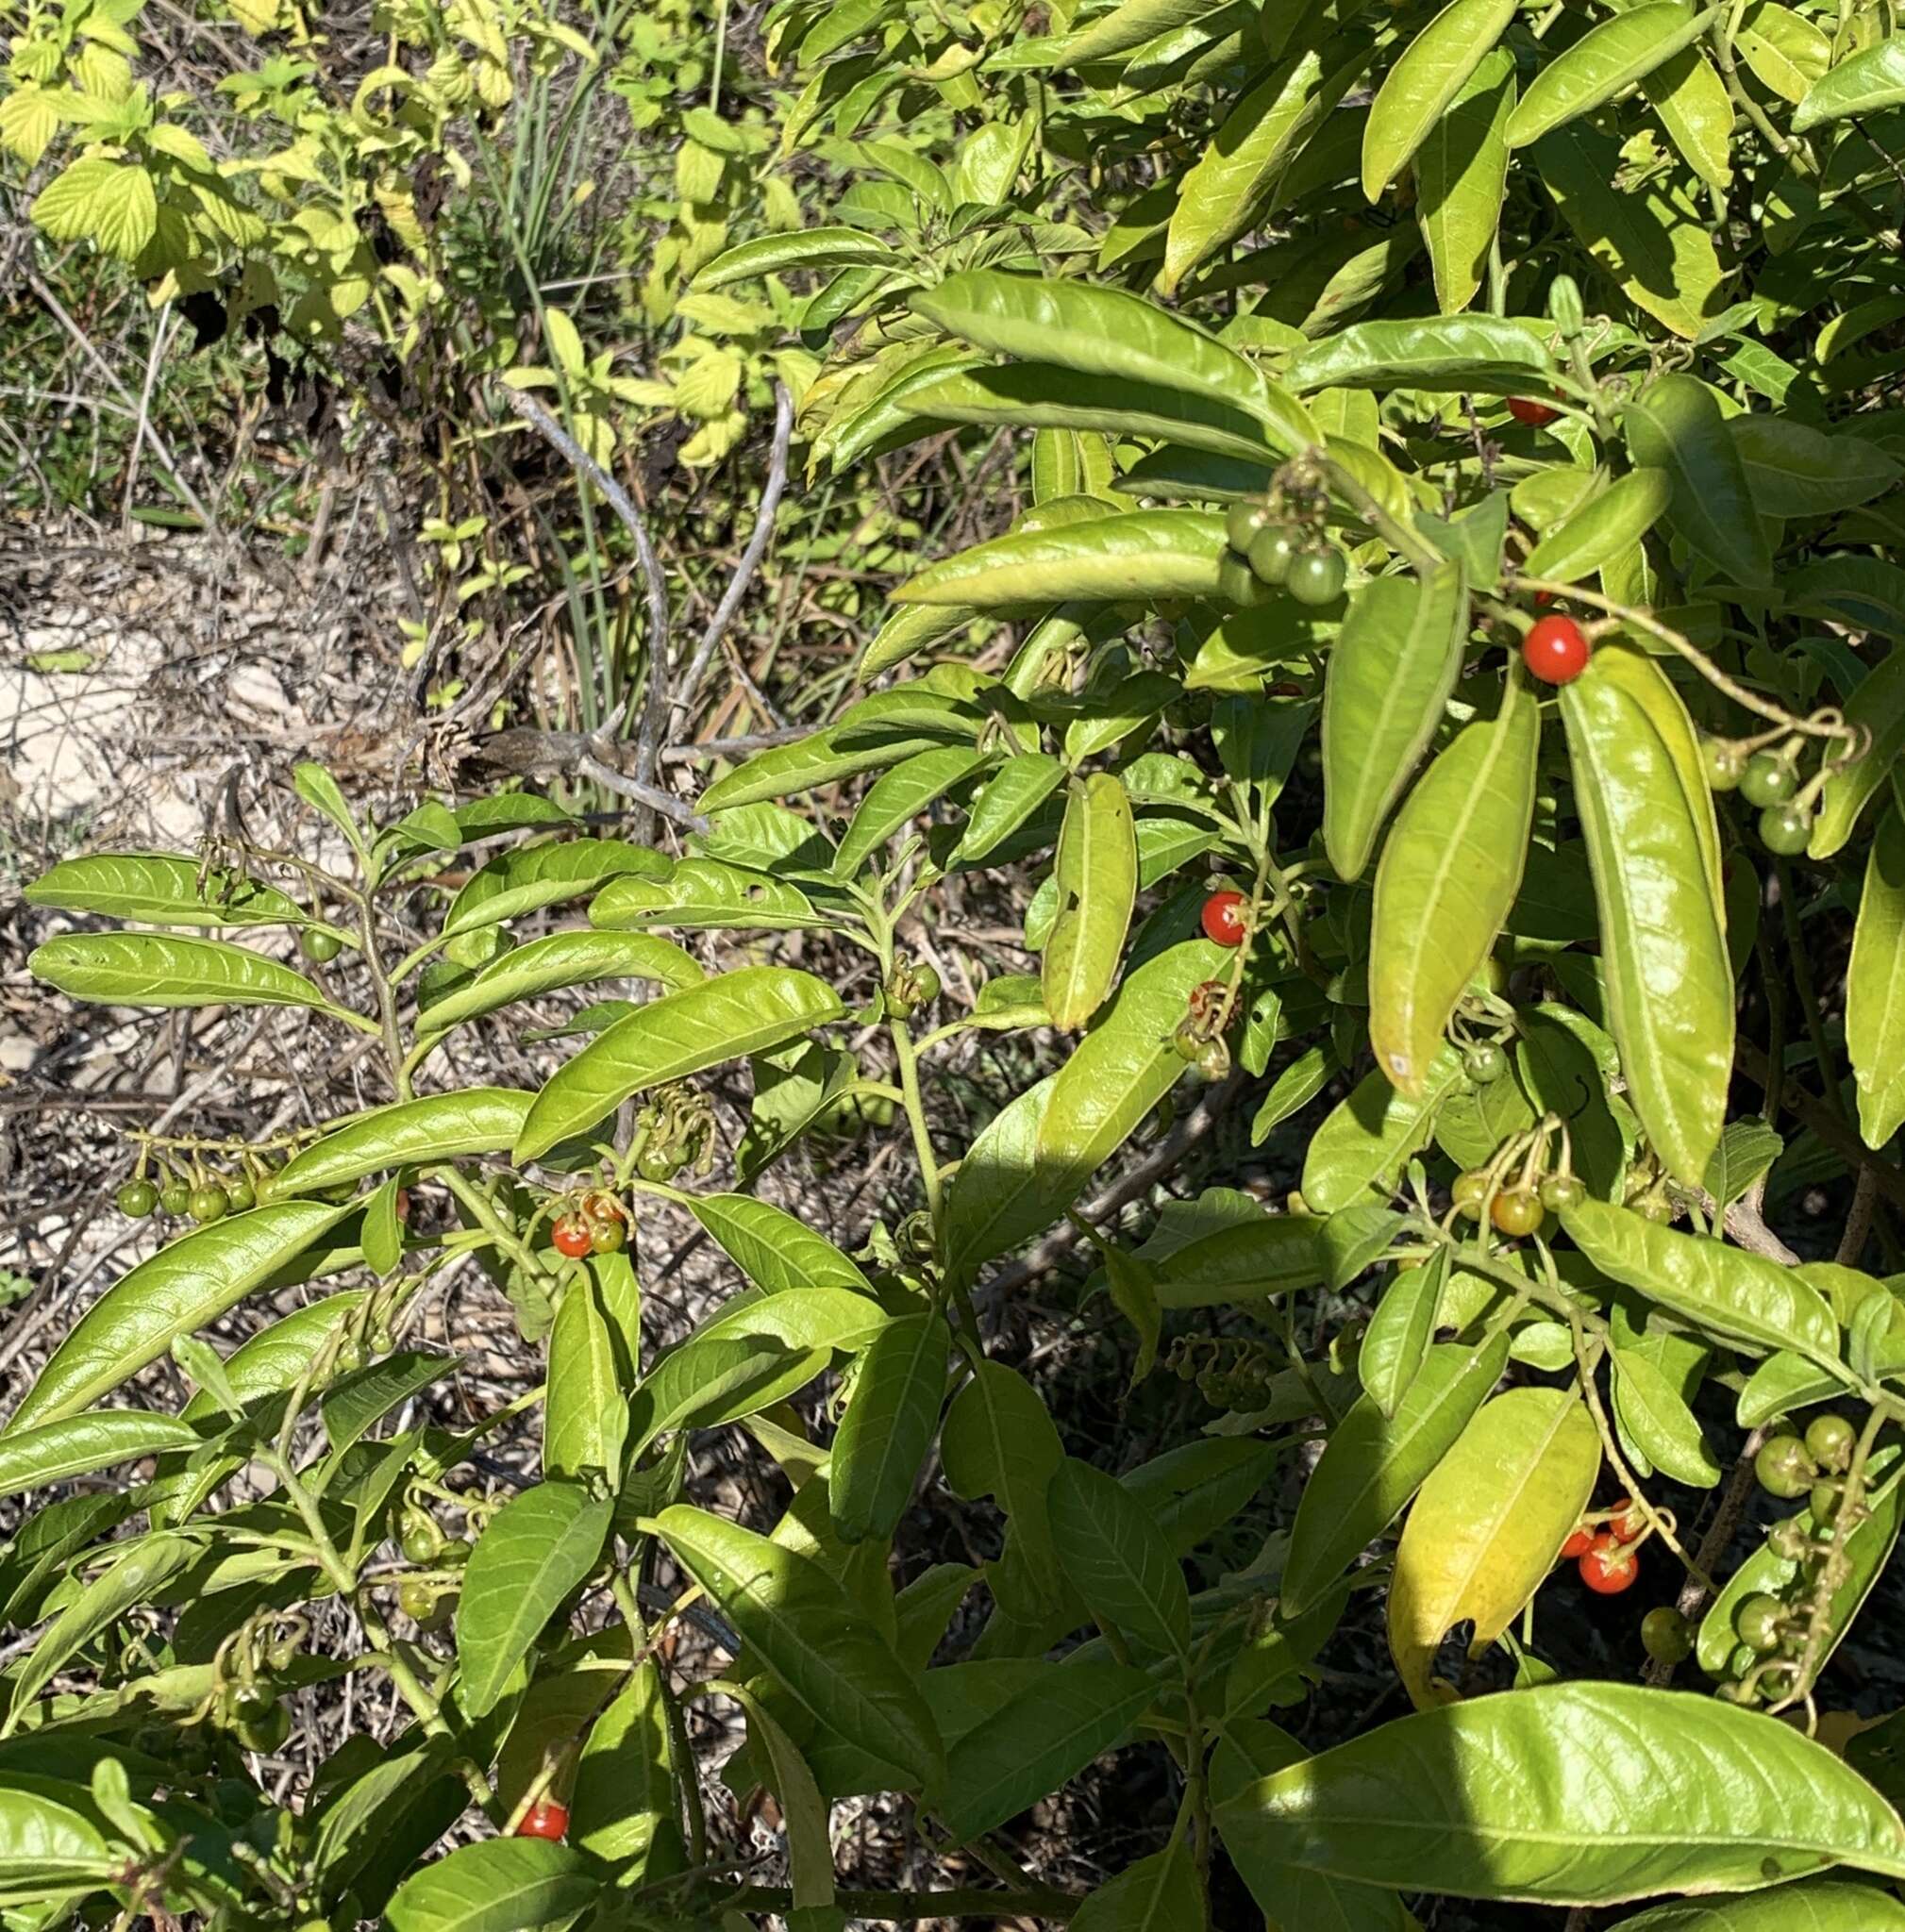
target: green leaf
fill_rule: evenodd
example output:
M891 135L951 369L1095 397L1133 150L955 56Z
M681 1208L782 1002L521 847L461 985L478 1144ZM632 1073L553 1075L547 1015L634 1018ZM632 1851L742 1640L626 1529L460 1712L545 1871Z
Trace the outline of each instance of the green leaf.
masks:
M1816 859L1831 857L1845 846L1863 811L1892 770L1905 742L1905 645L1896 645L1847 697L1843 708L1847 723L1871 733L1870 748L1855 764L1827 779L1808 846L1808 855Z
M1031 821L1047 799L1064 784L1068 773L1062 761L1046 752L1030 752L1009 758L981 787L970 806L965 830L955 856L961 863L977 863Z
M1630 1086L1628 1096L1663 1163L1680 1181L1697 1186L1719 1141L1731 1073L1735 1001L1723 928L1713 807L1700 774L1696 740L1677 693L1652 660L1625 645L1602 645L1582 675L1561 690L1577 806L1590 858L1600 928L1608 1018Z
M460 890L446 912L441 932L447 937L516 918L525 913L585 895L620 875L654 878L667 876L671 864L661 853L620 841L582 838L507 851L487 862Z
M1352 325L1298 353L1285 371L1285 386L1298 393L1332 388L1388 390L1395 387L1451 392L1471 390L1510 394L1544 393L1553 387L1555 369L1540 328L1494 316L1454 316L1403 321L1381 320Z
M1357 1374L1362 1388L1385 1419L1394 1419L1429 1350L1448 1274L1448 1249L1440 1247L1426 1262L1397 1267L1373 1314L1357 1357Z
M1730 1248L1713 1239L1676 1232L1622 1207L1589 1199L1564 1211L1563 1228L1596 1269L1710 1333L1752 1352L1795 1351L1822 1365L1835 1365L1839 1357L1839 1326L1824 1299L1791 1269L1743 1249Z
M829 1465L828 1493L836 1530L846 1543L891 1537L908 1507L918 1474L937 1431L945 1391L949 1337L944 1318L933 1312L899 1315L884 1324L861 1357L846 1412L835 1436Z
M1510 676L1495 721L1466 724L1435 760L1398 815L1377 869L1369 966L1370 1041L1379 1066L1399 1091L1418 1094L1459 1000L1491 952L1519 891L1533 811L1540 735L1539 708L1518 676Z
M1511 1391L1482 1407L1421 1488L1398 1545L1388 1602L1388 1641L1403 1683L1419 1709L1437 1701L1429 1672L1443 1639L1455 1624L1473 1619L1469 1655L1478 1656L1502 1634L1545 1577L1590 1498L1601 1461L1600 1441L1593 1418L1576 1391L1529 1388Z
M1374 204L1452 105L1483 58L1492 51L1515 12L1513 0L1451 0L1413 40L1391 67L1372 104L1363 133L1361 172L1363 193Z
M1324 840L1332 866L1345 881L1362 876L1378 834L1438 725L1460 667L1469 625L1465 586L1461 565L1447 562L1426 575L1377 578L1355 594L1328 661L1322 725L1325 793Z
M1466 308L1482 285L1505 195L1510 158L1504 129L1516 102L1514 58L1508 49L1497 48L1483 57L1446 110L1425 133L1414 158L1418 223L1429 258L1439 308L1447 316Z
M1270 595L1266 587L1249 588L1236 579L1241 561L1227 548L1222 517L1200 510L1166 509L1108 514L1086 523L1012 533L946 558L898 587L892 594L898 603L968 606L985 610L1061 602L1194 599L1247 602Z
M712 1427L759 1413L801 1390L824 1372L832 1357L828 1348L787 1349L752 1334L697 1335L664 1356L635 1391L628 1403L627 1416L630 1452L637 1457L662 1435L695 1428Z
M1622 1432L1659 1471L1675 1480L1697 1488L1713 1488L1722 1474L1703 1439L1697 1421L1661 1366L1639 1350L1615 1348L1613 1352L1614 1412Z
M956 1493L971 1501L991 1495L1011 1521L1038 1592L1048 1604L1058 1596L1058 1568L1051 1543L1046 1491L1064 1456L1057 1432L1041 1398L1021 1374L989 1358L975 1365L974 1374L948 1407L942 1432L942 1454L946 1480Z
M1385 1530L1446 1455L1498 1380L1507 1360L1508 1340L1503 1335L1479 1349L1448 1342L1430 1347L1390 1418L1368 1394L1360 1397L1337 1424L1300 1500L1281 1584L1281 1603L1287 1616L1300 1616L1322 1600L1362 1549Z
M1332 1277L1332 1224L1321 1216L1299 1214L1254 1215L1248 1220L1185 1242L1155 1263L1156 1292L1162 1307L1178 1308L1257 1302L1282 1293L1322 1286Z
M612 1485L620 1474L623 1447L629 1423L629 1412L620 1382L610 1329L595 1300L589 1274L577 1272L564 1287L550 1334L543 1454L543 1473L552 1475L577 1475L590 1469L607 1474Z
M687 1858L679 1824L666 1694L658 1667L652 1659L638 1666L624 1688L592 1725L578 1759L571 1806L571 1839L577 1846L613 1867L626 1884L667 1877L686 1867Z
M1823 76L1830 64L1832 42L1813 22L1775 0L1753 0L1742 16L1734 42L1754 75L1774 93L1795 105L1802 101L1813 83Z
M1885 813L1875 834L1864 875L1847 980L1845 1021L1847 1051L1854 1072L1862 1135L1869 1148L1883 1148L1905 1122L1905 820L1896 808Z
M610 979L638 978L656 982L672 991L700 982L706 976L699 963L674 942L648 934L610 931L562 931L515 948L487 964L469 981L435 1002L418 1018L418 1036L435 1041L458 1026L513 1004L562 989Z
M689 1574L705 1589L736 1628L749 1651L814 1719L883 1766L896 1789L936 1794L944 1785L947 1766L933 1719L913 1677L821 1563L701 1510L678 1504L662 1511L653 1526Z
M195 1450L202 1438L187 1422L166 1415L130 1408L78 1414L0 1436L0 1496L8 1496L170 1450Z
M1280 64L1240 98L1195 164L1183 175L1167 233L1164 260L1157 281L1162 293L1173 293L1187 274L1251 226L1286 165L1335 108L1367 65L1368 44L1345 34L1332 48L1339 64L1326 73L1324 53L1309 48Z
M1401 1890L1570 1906L1613 1904L1675 1890L1746 1890L1836 1861L1895 1876L1905 1869L1905 1832L1889 1805L1830 1752L1777 1720L1703 1696L1605 1682L1574 1682L1498 1693L1405 1717L1259 1781L1217 1807L1216 1822L1230 1854Z
M827 922L801 889L789 879L710 857L679 860L664 879L627 875L611 880L590 904L589 919L595 927L644 929L655 925L692 930L798 930L821 926ZM699 982L681 977L676 986Z
M985 1261L1044 1230L1074 1200L1093 1173L1118 1149L1180 1076L1184 1067L1170 1041L1195 986L1213 974L1226 954L1209 941L1195 941L1167 949L1128 974L1116 995L1056 1075L1023 1093L994 1119L970 1146L951 1185L946 1210L946 1268L950 1278L970 1283Z
M1783 417L1749 411L1729 419L1726 427L1740 455L1755 507L1763 516L1787 518L1818 516L1854 508L1891 488L1900 477L1900 464L1877 442L1863 437L1830 433Z
M574 1482L547 1480L512 1495L482 1531L470 1554L456 1614L457 1649L460 1671L459 1704L465 1718L479 1718L495 1708L531 1646L562 1602L594 1569L610 1529L613 1504Z
M1129 292L1072 280L1044 280L984 270L968 270L912 298L914 311L989 351L1025 362L1049 364L1107 379L1114 395L1125 382L1201 395L1241 410L1262 425L1272 446L1287 455L1319 440L1302 407L1284 394L1254 363L1182 318Z
M1770 581L1771 564L1764 530L1757 515L1741 449L1730 432L1712 390L1692 375L1673 375L1659 380L1628 405L1621 421L1627 444L1636 465L1658 468L1669 474L1672 489L1671 518L1691 543L1737 584L1762 587ZM1616 26L1638 16L1629 13L1609 24Z
M700 1224L750 1281L771 1292L832 1284L868 1292L870 1284L860 1267L830 1241L786 1210L747 1194L695 1194L686 1204Z
M386 1916L393 1932L534 1932L534 1928L566 1925L596 1900L601 1883L580 1854L563 1844L512 1836L465 1845L412 1874L391 1898Z
M839 845L831 867L836 877L848 880L891 839L944 794L990 763L990 755L966 745L948 745L919 753L887 771L866 792Z
M1053 1546L1068 1585L1078 1592L1100 1624L1158 1654L1188 1658L1191 1634L1191 1596L1176 1558L1150 1510L1115 1478L1078 1459L1067 1457L1052 1474L1046 1497Z
M229 942L156 934L122 932L64 935L40 945L28 958L29 972L74 998L101 1003L164 1008L213 1005L273 1005L312 1008L338 1013L313 982L282 963Z
M843 1014L844 1008L835 991L811 974L779 967L757 966L743 968L663 996L612 1024L557 1072L535 1097L513 1148L518 1162L539 1158L563 1141L591 1129L628 1097L746 1055L766 1051Z
M1138 883L1138 857L1131 803L1117 774L1099 772L1075 785L1068 801L1052 872L1061 902L1043 959L1042 983L1045 1007L1055 1026L1071 1033L1080 1029L1103 1003L1116 978Z
M1644 468L1629 472L1547 529L1528 558L1522 572L1527 576L1571 583L1586 578L1637 544L1665 511L1672 497L1672 477L1666 470Z
M1875 1887L1830 1882L1782 1885L1744 1897L1688 1900L1658 1907L1622 1921L1609 1932L1905 1932L1905 1904Z
M1189 1836L1181 1836L1165 1850L1137 1860L1091 1893L1069 1921L1070 1932L1205 1932L1207 1923L1204 1894Z
M142 167L99 158L87 158L72 162L37 195L30 208L31 219L49 235L58 241L93 241L106 252L130 264L141 255L158 232L158 203L153 176Z
M1716 6L1698 12L1679 0L1652 0L1596 25L1546 65L1527 90L1509 123L1506 139L1512 149L1526 146L1555 129L1613 99L1703 35L1719 11Z
M1156 1688L1146 1674L1114 1663L1083 1660L1044 1667L993 1721L979 1724L953 1745L947 1760L947 1801L939 1807L942 1823L961 1842L1006 1822L1078 1774L1097 1757L1121 1743L1156 1695Z
M75 1414L167 1353L175 1337L192 1333L209 1324L309 1248L350 1210L310 1201L270 1204L192 1231L138 1265L98 1299L70 1329L14 1411L0 1438Z
M1799 103L1791 123L1794 133L1803 133L1824 123L1852 116L1873 114L1905 102L1905 34L1897 33L1843 61L1819 78Z
M533 1095L509 1089L477 1087L388 1105L363 1113L295 1155L271 1181L273 1200L327 1190L388 1169L450 1160L465 1156L503 1152L512 1145L530 1109Z
M716 290L737 282L796 270L854 266L886 268L904 266L904 258L875 237L856 228L824 226L787 233L762 235L726 250L699 269L690 286L700 291Z
M1369 1073L1323 1122L1310 1141L1300 1184L1305 1202L1313 1213L1330 1214L1367 1199L1371 1191L1385 1197L1393 1191L1409 1158L1427 1141L1441 1104L1463 1080L1462 1057L1445 1043L1430 1063L1417 1094L1402 1094L1380 1069Z
M307 918L302 908L276 889L245 877L212 870L201 890L198 861L171 854L104 854L63 860L25 887L22 896L28 904L157 924L227 926L302 924Z

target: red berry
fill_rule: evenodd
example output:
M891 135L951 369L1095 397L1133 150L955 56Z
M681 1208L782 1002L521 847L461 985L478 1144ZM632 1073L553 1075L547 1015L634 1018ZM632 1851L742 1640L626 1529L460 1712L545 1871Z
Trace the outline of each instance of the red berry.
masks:
M1546 591L1537 591L1533 599L1538 608L1545 607L1554 602L1554 593Z
M1604 1533L1596 1537L1590 1550L1579 1558L1579 1567L1581 1579L1590 1590L1600 1594L1617 1594L1632 1585L1639 1574L1638 1560L1629 1549L1615 1537Z
M1522 656L1529 672L1542 682L1556 685L1568 683L1579 676L1586 668L1591 655L1589 642L1582 629L1571 617L1553 615L1535 620L1523 641Z
M1579 1526L1571 1532L1562 1545L1560 1554L1561 1557L1566 1559L1578 1558L1587 1554L1594 1545L1594 1532L1583 1526Z
M1515 421L1530 426L1541 426L1556 420L1560 412L1547 405L1532 399L1514 397L1508 400L1508 410Z
M1204 933L1212 941L1222 945L1234 946L1242 944L1246 936L1244 914L1245 902L1244 893L1234 891L1224 891L1210 895L1202 908L1201 921Z
M568 1257L578 1257L589 1253L592 1246L592 1234L586 1224L579 1219L564 1218L556 1223L553 1231L554 1244L560 1253Z
M1615 1512L1608 1524L1609 1532L1623 1542L1630 1542L1640 1538L1648 1526L1644 1513L1633 1506L1630 1498L1624 1495L1613 1506Z
M559 1840L565 1837L569 1824L569 1812L563 1805L550 1798L545 1797L536 1802L516 1826L515 1835Z

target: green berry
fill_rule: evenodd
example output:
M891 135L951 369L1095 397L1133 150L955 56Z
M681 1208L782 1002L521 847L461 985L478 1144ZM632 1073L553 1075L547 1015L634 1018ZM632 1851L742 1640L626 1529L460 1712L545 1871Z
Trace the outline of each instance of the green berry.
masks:
M1775 1496L1789 1500L1798 1497L1812 1487L1815 1471L1804 1444L1796 1435L1781 1434L1771 1438L1761 1446L1755 1457L1755 1474L1762 1487Z
M1858 1434L1850 1422L1835 1413L1828 1412L1813 1418L1808 1425L1804 1440L1808 1453L1824 1468L1841 1474L1848 1468Z
M1479 1221L1481 1214L1481 1205L1487 1191L1487 1177L1481 1171L1467 1171L1458 1175L1451 1191L1453 1204L1469 1220Z
M224 1217L228 1210L229 1201L226 1190L216 1183L208 1183L190 1191L188 1204L188 1210L192 1219L201 1224L212 1223Z
M1464 1057L1463 1067L1469 1080L1475 1085L1489 1085L1499 1079L1506 1070L1506 1058L1499 1046L1492 1042L1483 1042L1471 1047Z
M1785 1606L1776 1597L1763 1592L1750 1595L1741 1604L1735 1617L1735 1629L1742 1642L1757 1656L1768 1655L1778 1648L1781 1629L1786 1618Z
M1727 1681L1718 1685L1713 1694L1722 1701L1749 1706L1759 1702L1758 1691L1742 1682Z
M1195 1064L1200 1058L1206 1042L1202 1034L1195 1024L1187 1020L1178 1024L1172 1036L1172 1044L1178 1057L1187 1063Z
M235 1733L238 1741L247 1752L269 1753L281 1749L290 1738L292 1727L291 1712L282 1704L275 1702L270 1709L257 1721L241 1720L236 1726Z
M1809 1529L1799 1517L1785 1518L1773 1526L1768 1536L1768 1546L1776 1556L1785 1561L1796 1563L1804 1560L1812 1551L1812 1540Z
M134 1179L125 1183L119 1189L115 1198L117 1207L120 1212L132 1218L143 1218L152 1213L159 1199L159 1191L146 1179Z
M1793 857L1803 852L1811 840L1812 815L1802 808L1794 804L1768 806L1761 814L1758 827L1761 841L1768 850L1779 856Z
M1739 787L1747 764L1747 758L1737 743L1730 740L1710 737L1702 739L1701 753L1704 771L1710 789L1717 792L1730 791Z
M159 1197L160 1207L167 1215L175 1217L182 1216L189 1211L192 1191L188 1183L179 1178L166 1183L160 1190Z
M1694 1641L1691 1627L1685 1616L1674 1606L1659 1606L1646 1614L1641 1630L1643 1644L1650 1657L1664 1664L1678 1664L1692 1653Z
M1809 1494L1809 1505L1814 1523L1822 1526L1835 1524L1840 1510L1842 1491L1836 1482L1821 1482L1813 1485Z
M1790 760L1767 752L1758 752L1748 758L1741 775L1738 788L1747 803L1758 808L1784 804L1794 796L1799 786L1798 774Z
M343 941L339 936L324 928L307 927L300 930L298 940L299 949L306 958L315 963L324 964L335 959L343 949Z
M653 1183L665 1184L673 1180L679 1172L683 1162L677 1155L666 1147L651 1144L643 1148L636 1160L636 1172L641 1177Z
M420 1624L425 1623L432 1616L436 1603L436 1593L430 1586L418 1580L410 1579L401 1583L398 1588L398 1605L403 1613Z
M1226 1042L1220 1038L1214 1038L1202 1043L1195 1064L1200 1077L1209 1084L1215 1084L1228 1076L1231 1065L1231 1057Z
M422 1509L407 1509L400 1526L400 1548L407 1560L420 1564L433 1563L444 1548L444 1539L442 1529L433 1517Z
M942 989L941 975L930 963L922 963L914 968L914 991L916 1004L922 1007L929 1005L938 998Z
M1562 1213L1579 1205L1586 1197L1586 1188L1577 1175L1570 1174L1549 1175L1542 1181L1539 1191L1542 1204L1549 1212Z
M1284 583L1297 552L1295 535L1288 525L1271 525L1260 530L1249 544L1247 555L1251 570L1264 583L1274 585Z
M1301 550L1291 560L1285 581L1291 595L1305 605L1318 607L1329 604L1342 594L1346 577L1346 563L1341 552L1329 547L1316 547Z
M610 1215L593 1219L588 1224L592 1254L609 1254L621 1252L627 1245L627 1229L625 1222L619 1217Z
M1248 555L1254 539L1269 525L1271 514L1268 504L1261 500L1248 499L1233 504L1227 514L1226 523L1227 541L1231 550L1241 555Z

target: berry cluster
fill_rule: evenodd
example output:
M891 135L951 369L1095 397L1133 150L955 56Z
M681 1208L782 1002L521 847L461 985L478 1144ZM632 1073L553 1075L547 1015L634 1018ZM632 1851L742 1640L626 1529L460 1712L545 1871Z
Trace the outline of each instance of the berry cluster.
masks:
M1776 749L1755 749L1732 740L1709 738L1702 744L1705 771L1710 788L1718 793L1737 790L1747 804L1759 809L1758 831L1763 844L1777 856L1795 856L1804 851L1811 839L1813 811L1809 797L1817 787L1803 789L1798 766L1799 741L1792 739Z
M1230 549L1245 558L1252 573L1264 584L1284 589L1298 602L1315 608L1332 603L1343 593L1347 573L1345 558L1323 534L1323 517L1327 499L1279 482L1266 500L1244 500L1233 505L1227 517L1226 534Z
M1262 1408L1269 1402L1278 1364L1266 1344L1246 1339L1199 1335L1179 1338L1172 1346L1165 1364L1181 1381L1194 1382L1203 1399L1214 1408L1248 1413Z
M1228 1018L1229 990L1221 980L1208 980L1194 988L1188 999L1185 1017L1173 1033L1173 1046L1180 1058L1196 1068L1202 1078L1212 1084L1225 1078L1231 1069L1231 1056L1223 1033ZM1238 897L1235 893L1218 896Z
M627 1211L614 1196L601 1190L590 1190L566 1212L559 1214L552 1226L552 1241L560 1254L573 1259L588 1255L618 1253L627 1244Z
M1625 1495L1610 1509L1588 1514L1562 1544L1561 1557L1576 1560L1582 1583L1596 1594L1618 1594L1631 1586L1639 1575L1638 1550L1650 1529L1646 1516Z

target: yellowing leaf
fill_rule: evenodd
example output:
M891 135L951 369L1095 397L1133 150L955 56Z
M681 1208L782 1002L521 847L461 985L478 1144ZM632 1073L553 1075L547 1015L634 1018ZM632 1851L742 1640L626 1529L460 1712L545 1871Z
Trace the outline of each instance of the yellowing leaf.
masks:
M1430 1669L1444 1635L1458 1622L1474 1619L1473 1656L1499 1637L1540 1583L1589 1500L1601 1458L1596 1426L1578 1395L1570 1391L1529 1388L1511 1391L1483 1407L1422 1489L1398 1545L1388 1607L1389 1641L1398 1671L1418 1709L1443 1702L1431 1685Z
M60 241L92 240L100 248L130 263L153 238L158 226L157 198L151 176L142 168L99 158L77 160L57 176L35 199L31 210L33 221L49 235Z

